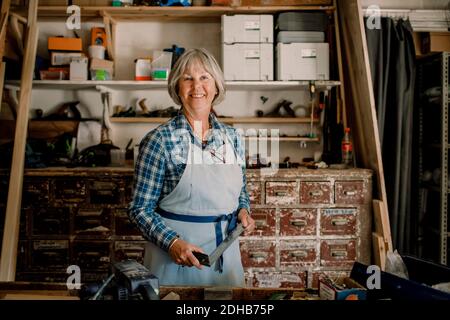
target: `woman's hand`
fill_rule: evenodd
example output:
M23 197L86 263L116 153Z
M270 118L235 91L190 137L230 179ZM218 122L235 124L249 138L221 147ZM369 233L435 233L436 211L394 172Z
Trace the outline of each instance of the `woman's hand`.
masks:
M169 250L169 254L173 261L177 264L190 267L194 266L199 269L202 269L202 266L192 252L195 251L203 253L205 252L199 247L185 241L181 239L176 239L172 246L171 246Z
M242 224L242 225L244 228L244 235L248 235L254 230L255 226L255 222L250 215L247 210L248 209L243 208L239 211L238 215L238 219Z

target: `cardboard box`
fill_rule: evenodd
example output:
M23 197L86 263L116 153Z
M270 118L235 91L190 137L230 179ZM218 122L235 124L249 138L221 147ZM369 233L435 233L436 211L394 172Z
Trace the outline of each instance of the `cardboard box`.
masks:
M70 65L72 59L80 58L84 57L84 53L80 52L51 52L51 65L53 66L57 66Z
M76 51L74 52L82 51L82 42L81 38L75 38L55 37L49 37L48 40L48 50L55 51Z
M450 32L426 32L422 34L422 54L433 52L450 52Z
M77 58L73 59L70 63L70 80L77 81L84 81L88 80L88 60L85 56L81 58Z
M327 277L319 280L319 295L322 300L367 300L367 290L356 281L348 277L343 278L339 278L334 281Z
M91 58L90 72L91 76L91 80L112 80L113 76L113 70L114 64L112 61L94 58L92 60Z

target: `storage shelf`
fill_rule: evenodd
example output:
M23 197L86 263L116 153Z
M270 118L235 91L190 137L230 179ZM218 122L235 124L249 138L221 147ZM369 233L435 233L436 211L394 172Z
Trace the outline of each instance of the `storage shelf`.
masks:
M280 137L276 138L272 137L245 137L246 140L255 141L266 141L264 140L270 141L277 140L281 142L318 142L320 141L319 138L299 137Z
M284 124L307 123L311 123L311 119L309 118L272 118L245 117L235 117L231 118L222 117L218 117L218 120L224 123L231 124L244 123L278 123ZM166 122L171 118L137 117L111 117L110 120L113 123L162 123ZM313 123L318 123L319 119L314 119Z
M47 89L70 90L81 90L94 89L98 86L106 87L115 90L139 90L162 89L167 89L167 81L138 81L126 80L94 81L90 80L86 81L54 80L35 80L33 83L33 89ZM310 85L310 81L226 81L227 89L232 90L291 90L308 89ZM317 90L328 89L341 85L339 81L313 81ZM5 82L7 84L19 87L21 82L17 80L10 80Z
M154 18L161 18L168 19L172 17L200 18L211 17L218 18L224 14L271 14L283 11L305 11L318 10L331 12L335 10L335 6L325 6L310 5L306 6L270 6L252 7L248 6L242 7L210 6L174 7L142 6L123 7L101 6L81 6L81 17L100 17L105 15L109 15L115 19L133 19L131 20ZM38 17L67 17L67 7L63 6L40 6L38 9ZM23 10L14 10L18 13L26 15Z

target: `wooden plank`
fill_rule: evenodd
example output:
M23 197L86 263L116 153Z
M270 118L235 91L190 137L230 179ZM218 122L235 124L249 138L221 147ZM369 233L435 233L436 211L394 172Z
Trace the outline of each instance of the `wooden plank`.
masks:
M11 15L10 20L10 31L16 43L17 47L19 50L20 55L24 55L24 49L23 38L21 30L19 26L19 22L17 18Z
M119 19L125 18L132 19L143 19L155 17L167 17L169 18L173 16L180 17L219 17L223 14L271 14L284 11L332 11L336 8L332 6L311 6L289 6L251 7L247 6L241 7L211 6L174 7L150 7L144 6L122 7L107 7L103 6L91 7L81 6L81 14L84 18L89 17L99 17L103 11L107 12L113 17ZM38 13L39 17L67 17L65 6L41 6Z
M75 296L71 296L54 294L53 293L49 294L44 292L36 292L24 293L18 292L16 293L0 293L0 300L80 300L80 298Z
M104 25L106 33L107 41L107 48L108 58L113 61L114 61L115 57L114 50L114 41L111 30L111 21L108 14L107 16L106 13L103 18Z
M3 61L3 58L5 49L6 29L9 13L10 4L10 0L3 0L0 13L0 17L2 18L0 34L0 61Z
M385 245L386 251L393 251L393 247L390 227L389 218L387 214L386 204L379 200L373 200L373 210L374 214L375 232L376 232L383 237Z
M374 188L374 198L377 198L387 204L387 200L379 135L372 82L371 77L365 32L361 7L359 0L341 0L337 2L344 47L343 64L347 66L344 74L347 85L346 90L347 114L349 118L350 125L353 129L354 146L356 151L355 155L357 162L360 167L369 168L375 171L374 179L376 188Z
M373 253L374 259L374 263L379 266L382 271L386 270L385 269L386 263L386 251L385 246L384 239L382 236L375 232L373 232L372 235L372 240L374 255Z
M266 123L264 124L273 123L287 124L292 123L307 123L309 124L311 120L308 118L274 118L240 117L218 117L218 120L224 123L230 124L239 123ZM137 117L111 117L110 120L111 123L163 123L171 119L167 118ZM314 119L314 123L318 123L318 119Z
M0 281L15 281L15 274L19 233L19 224L21 208L21 202L25 153L25 149L28 121L29 107L31 100L31 94L32 84L39 30L36 23L37 5L38 1L34 1L29 4L30 14L27 21L32 24L27 26L26 41L26 46L21 78L21 87L19 105L16 128L13 154L5 221L0 268Z
M1 59L0 61L0 111L1 113L2 103L3 99L2 101L3 95L2 97L4 84L5 68L5 62L1 62Z
M338 104L341 110L338 110L338 117L342 116L342 121L344 128L348 127L346 111L345 87L344 76L342 62L342 58L341 39L339 23L338 10L335 10L334 13L335 28L336 46L336 50L338 66L339 79L341 84L339 91L340 95L338 100ZM336 0L334 0L334 5L336 6ZM340 121L337 122L340 123Z

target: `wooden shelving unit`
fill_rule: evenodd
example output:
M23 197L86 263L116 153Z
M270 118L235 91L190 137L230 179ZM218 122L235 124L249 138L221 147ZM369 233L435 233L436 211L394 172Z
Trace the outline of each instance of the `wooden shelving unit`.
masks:
M240 123L242 124L269 123L288 124L311 123L311 119L303 117L293 118L272 118L244 117L234 117L232 118L221 117L217 118L223 123L232 124L236 124ZM113 123L163 123L169 120L171 118L163 118L141 117L111 117L110 120ZM314 119L312 123L318 123L319 119Z
M167 81L145 81L123 80L97 81L88 80L84 81L58 80L33 80L33 89L77 90L81 90L94 89L98 86L106 87L115 90L139 90L162 89L167 89ZM227 89L236 91L243 90L291 90L308 89L313 82L317 90L328 89L341 85L340 81L226 81ZM15 80L13 81L6 81L7 84L15 86L20 86L20 80Z
M276 137L278 138L270 137L245 137L246 140L253 141L270 141L289 142L320 142L320 138L300 137Z
M174 17L193 18L218 18L224 14L267 14L276 13L282 11L315 11L319 10L333 12L336 8L333 6L323 6L310 5L306 6L280 6L252 7L248 6L242 7L210 6L174 7L142 6L121 7L101 6L81 6L81 17L96 17L109 16L115 19L124 20L133 20L157 18L170 19ZM47 18L52 17L56 18L67 17L67 7L63 6L39 6L38 13L39 18ZM17 13L23 13L19 9Z

